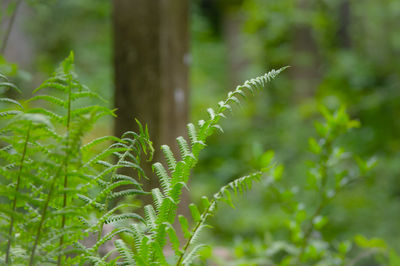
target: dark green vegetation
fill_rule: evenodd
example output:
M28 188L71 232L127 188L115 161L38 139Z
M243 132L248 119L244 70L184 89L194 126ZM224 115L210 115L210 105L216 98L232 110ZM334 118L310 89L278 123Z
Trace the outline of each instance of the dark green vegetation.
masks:
M400 241L399 221L400 217L400 119L400 69L399 52L400 2L396 0L333 1L311 0L197 0L192 2L191 41L191 95L192 117L196 120L201 118L209 105L226 94L225 90L258 73L285 65L292 65L262 93L248 99L240 111L235 111L235 118L220 122L226 133L209 136L207 148L202 152L189 185L191 200L201 207L199 213L212 202L212 194L238 177L260 170L272 163L260 182L241 198L232 197L236 211L221 203L217 214L207 222L214 228L204 230L195 244L204 244L194 264L244 265L399 265ZM14 148L2 151L1 166L11 165L0 174L1 192L1 259L5 260L8 249L13 251L8 257L28 265L34 242L38 238L35 263L50 258L55 265L58 259L65 264L66 258L59 255L59 246L70 247L66 253L81 255L70 260L99 260L104 254L101 247L88 244L88 249L73 246L82 229L101 241L100 228L111 222L116 230L144 222L135 213L149 221L153 210L147 208L146 215L139 211L140 203L135 196L123 197L118 190L101 193L115 181L123 192L131 184L127 193L140 194L140 169L132 170L133 180L121 175L118 169L124 170L147 160L152 152L146 130L119 137L100 137L111 133L111 111L97 105L111 107L113 91L111 69L111 1L77 0L31 0L32 11L19 16L26 17L19 27L28 39L9 41L4 58L0 57L1 95L18 101L2 100L1 109L8 109L10 116L2 117L1 128L9 128L0 144L3 149L12 142ZM72 49L76 54L76 67L82 81L109 101L105 103L78 83L74 74L60 83L62 91L45 88L49 94L62 100L37 98L28 102L21 100L31 97L31 91L50 75L54 68ZM128 246L135 241L131 232L122 232L116 246L125 257L135 258L138 249L146 247L147 243ZM30 63L16 64L11 51L18 48L22 42L36 48L30 53ZM194 217L188 221L189 231L201 225L195 207L190 207ZM81 93L82 98L71 98L73 104L68 108L68 84L72 84L73 94ZM182 250L187 242L179 225L175 229ZM174 237L169 220L164 226L167 242ZM88 126L103 114L90 132L79 132L79 128ZM23 196L32 192L38 193L24 210L24 203L31 199ZM132 151L118 162L111 153L124 154L128 150ZM20 95L9 88L14 84L25 90ZM38 225L45 209L47 209L41 231L38 235ZM167 244L166 251L173 256L177 248ZM11 17L13 4L10 9L0 13L4 17ZM34 108L44 108L57 114L44 113ZM54 179L54 194L47 193ZM47 161L48 151L57 151ZM41 172L31 170L39 165L43 167ZM19 213L33 213L34 219ZM66 201L65 212L58 211ZM208 202L201 200L203 195L209 196ZM99 136L101 141L88 144ZM83 209L68 208L79 204ZM56 171L45 171L55 165ZM152 252L161 249L151 245ZM82 108L82 115L73 111ZM117 207L117 198L124 198ZM63 235L66 231L79 234ZM20 0L4 1L16 4ZM2 30L1 37L3 47L4 34ZM115 207L115 213L107 213ZM25 230L30 233L16 234Z

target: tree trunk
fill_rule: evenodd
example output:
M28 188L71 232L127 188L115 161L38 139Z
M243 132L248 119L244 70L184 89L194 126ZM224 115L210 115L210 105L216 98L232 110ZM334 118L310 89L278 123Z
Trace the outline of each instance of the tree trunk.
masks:
M188 0L113 0L114 12L113 18L114 36L115 91L115 105L118 117L115 122L115 133L118 137L124 132L130 130L137 130L134 119L136 117L143 123L147 124L156 151L154 159L159 162L161 158L159 148L162 143L170 146L172 150L178 154L175 137L185 134L188 117L188 46ZM148 191L153 188L158 186L158 179L151 174L151 166L147 165L144 170L150 178L148 181L144 180L144 189ZM150 199L145 199L144 204L150 203Z
M303 100L314 96L316 88L319 82L320 76L318 71L319 67L318 48L316 43L312 35L312 29L310 25L304 22L301 22L294 26L293 45L294 61L292 64L293 68L291 71L295 86L294 87L293 97L294 102L300 102ZM307 12L310 8L311 1L307 0L297 0L297 7L300 12Z
M339 25L337 35L338 35L339 47L344 48L351 48L351 39L349 31L351 16L350 2L348 0L344 0L340 3L339 8Z
M248 66L248 60L245 55L244 50L244 40L242 35L241 37L243 22L244 24L244 18L240 12L236 9L233 9L224 11L222 24L223 36L226 45L227 53L228 70L229 84L229 88L235 88L237 84L242 84L245 80L245 72Z

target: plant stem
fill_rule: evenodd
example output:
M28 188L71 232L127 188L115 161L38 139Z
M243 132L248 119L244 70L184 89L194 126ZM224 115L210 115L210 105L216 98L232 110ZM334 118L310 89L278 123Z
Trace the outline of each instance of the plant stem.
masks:
M220 198L221 194L221 192L218 192L214 197L208 208L205 210L201 216L202 218L197 223L193 230L191 235L187 241L177 262L176 266L180 266L182 263L183 257L188 249L194 236L199 228L204 223L211 212L215 207L217 199Z
M65 171L64 180L63 188L64 186L63 199L63 205L62 209L65 209L67 205L67 193L66 189L68 188L68 167L70 151L69 150L70 126L71 116L71 104L72 98L71 100L72 88L72 78L70 74L68 76L69 89L68 94L67 121L66 128L66 157L64 167ZM66 217L64 213L62 216L61 227L61 231L63 231L65 227L66 219ZM64 235L62 232L60 239L59 245L60 251L62 250L64 242ZM58 257L57 264L57 266L63 265L62 264L62 258L64 256L60 253Z
M52 181L50 187L42 212L41 217L38 228L36 233L35 240L33 247L31 252L29 265L32 266L34 262L35 252L37 248L41 234L42 227L44 223L47 212L51 197L53 193L54 187L57 179L60 174L62 169L63 169L63 165L61 165L57 171L56 175L54 176Z
M68 186L68 162L69 154L67 150L67 154L66 161L64 167L65 171L64 182L63 209L65 209L67 204L67 199L66 190ZM64 229L66 221L66 217L64 213L62 216L61 228L61 232ZM64 243L64 234L62 233L59 244L60 250L62 250L62 247ZM57 262L57 265L60 266L62 261L62 254L59 254Z
M326 202L324 199L323 201L321 201L318 207L310 219L310 223L309 223L301 245L301 249L299 254L298 257L296 265L300 262L304 254L305 249L307 245L312 232L313 232L314 226L313 222L315 218L319 215L325 206Z
M9 22L1 45L0 52L2 54L4 54L9 38L13 24L14 24L18 8L22 2L22 0L18 0L16 4L12 14Z
M321 171L321 175L320 198L320 202L317 208L311 217L303 238L301 245L300 252L296 260L296 266L300 263L304 255L304 253L314 228L314 222L315 218L319 215L328 202L329 201L326 197L325 193L325 189L327 182L328 176L327 169L327 165L330 155L332 151L332 143L327 140L325 152L321 157L320 164L322 169Z
M17 181L15 191L16 193L13 200L13 204L11 217L9 231L8 236L9 236L6 250L6 254L5 263L8 264L10 263L9 258L12 239L13 230L14 224L14 213L16 210L17 198L17 194L19 190L23 166L25 159L31 129L32 123L29 123L29 126L27 132L25 141L22 155L18 172Z

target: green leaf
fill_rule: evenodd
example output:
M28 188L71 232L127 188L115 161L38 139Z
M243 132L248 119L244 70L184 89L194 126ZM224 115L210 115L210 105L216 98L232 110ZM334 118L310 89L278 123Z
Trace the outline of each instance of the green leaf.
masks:
M350 251L352 244L350 241L343 241L342 243L341 241L338 247L338 251L343 255L347 254Z
M165 158L168 165L169 170L172 172L175 170L176 165L176 161L172 152L169 146L165 145L163 145L162 144L161 149L163 152Z
M321 153L322 149L320 145L318 143L314 138L309 138L309 147L310 151L317 155Z
M273 169L273 179L276 181L278 181L282 179L283 174L284 170L284 166L282 165L278 165L274 168Z
M167 226L166 230L169 237L170 241L172 245L172 247L176 255L179 256L183 253L182 252L180 249L180 245L179 238L178 238L176 233L174 229L171 225L167 225Z
M10 103L16 105L21 109L23 109L23 107L19 102L9 98L0 98L0 102Z
M183 265L191 265L194 260L198 255L198 253L200 250L201 249L207 245L202 244L198 244L200 245L195 246L188 255L184 258L183 263Z
M232 202L231 195L230 191L227 189L226 188L223 192L224 196L224 200L223 201L227 203L227 204L233 208L235 208L235 207Z
M260 159L259 159L261 168L262 167L266 167L269 166L272 162L275 156L275 152L273 150L269 150L267 151L261 155Z
M160 183L163 189L164 193L168 193L168 192L171 188L171 181L169 176L165 169L161 163L158 162L153 164L153 170L156 174L160 181Z
M400 265L400 257L396 252L394 249L392 249L389 254L389 266L396 266Z
M381 250L385 250L388 248L386 243L383 239L377 238L372 238L368 239L362 235L356 235L354 239L355 243L359 246L363 248L376 248Z
M143 218L139 215L135 213L123 213L125 214L113 215L111 216L105 220L106 225L107 224L116 222L124 220L131 219L139 220L143 221Z
M327 126L318 122L314 122L316 123L314 124L317 132L321 137L326 137L328 132L328 130Z
M205 210L210 206L210 202L206 196L202 196L201 200L202 206L204 209Z
M185 238L188 239L192 236L192 234L189 230L189 227L187 219L182 215L179 215L178 217L181 227L183 233Z
M328 218L324 216L318 216L314 218L313 223L316 229L319 230L323 228L328 222Z
M9 82L0 82L0 87L6 87L11 88L15 90L20 93L22 93L22 91L15 85Z
M197 222L199 222L201 219L200 213L196 205L192 203L189 206L190 211L194 221Z

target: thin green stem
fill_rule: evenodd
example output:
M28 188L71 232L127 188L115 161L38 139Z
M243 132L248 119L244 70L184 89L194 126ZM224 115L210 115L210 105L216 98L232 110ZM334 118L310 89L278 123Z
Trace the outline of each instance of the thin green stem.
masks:
M321 201L319 205L314 213L311 217L305 233L303 239L301 246L300 252L298 256L297 262L300 262L303 256L309 240L313 231L314 227L314 223L313 222L315 219L321 212L325 206L326 202L327 201Z
M332 151L332 144L329 140L326 144L326 148L324 153L321 157L320 163L321 169L321 178L320 195L320 199L319 204L317 208L311 217L307 226L304 234L302 244L301 242L300 252L296 260L296 265L299 264L302 259L312 233L314 229L314 221L316 217L320 214L328 202L328 200L325 194L325 188L327 183L328 175L327 169L327 165L330 155Z
M72 78L70 74L68 76L69 89L68 94L67 120L66 129L66 157L64 167L65 171L64 180L63 188L64 186L63 199L63 208L61 209L65 209L67 205L67 191L66 191L68 187L68 168L70 151L69 150L70 126L71 116L71 106L72 98L71 100L72 88ZM65 227L66 221L66 217L64 213L62 216L61 227L61 231L63 231ZM61 234L59 244L60 251L62 250L64 242L64 234ZM57 266L63 265L62 264L62 258L63 256L61 252L58 257L57 264Z
M197 223L195 227L193 228L191 236L189 238L183 248L182 251L181 255L180 255L178 260L176 266L178 266L182 265L183 258L192 242L193 238L200 227L206 220L211 212L215 207L216 202L219 197L221 192L218 192L216 196L215 195L212 201L206 210L205 210L201 216L202 218Z
M17 194L19 191L22 172L23 167L27 150L27 148L30 136L31 126L32 128L32 123L29 123L29 125L26 136L23 150L19 168L18 172L17 181L16 185L15 192L16 193L13 200L12 211L8 236L9 236L6 250L6 254L5 263L8 264L10 263L10 257L9 259L10 254L10 250L12 241L12 237L14 224L14 212L16 211L17 199Z
M193 228L192 233L188 240L184 246L181 254L178 259L176 266L180 266L183 262L183 258L192 242L194 237L201 226L207 219L215 209L217 203L220 199L224 198L224 191L228 190L233 188L237 192L238 187L245 183L247 179L253 180L262 176L262 172L257 172L234 180L221 188L213 197L209 205L206 209L202 214L200 219L197 223L195 227Z
M52 196L56 181L61 172L63 168L63 165L60 165L59 169L57 171L56 175L54 176L52 181L50 187L44 206L42 210L41 217L37 231L35 237L34 245L33 246L30 257L29 264L31 266L34 264L34 259L36 250L41 236L42 228L43 227L47 212L50 201Z

